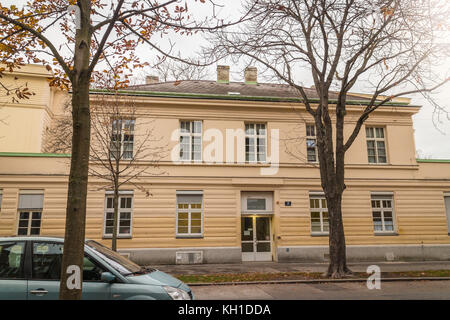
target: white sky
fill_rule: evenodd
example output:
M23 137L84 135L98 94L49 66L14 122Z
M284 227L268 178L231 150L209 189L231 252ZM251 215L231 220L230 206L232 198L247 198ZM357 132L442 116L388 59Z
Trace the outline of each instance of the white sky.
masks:
M450 159L450 119L442 117L438 122L432 106L424 98L419 95L413 95L412 105L422 105L420 112L413 117L415 133L416 150L419 150L420 157L426 157L440 159ZM181 51L184 56L193 56L199 50L202 45L209 44L199 35L186 37L187 36L170 35L170 40L176 43L177 50ZM241 0L214 0L215 3L223 4L223 8L219 8L218 14L226 21L237 19L241 8ZM450 112L450 84L445 85L447 86L442 87L431 96ZM187 0L190 13L196 16L205 16L211 13L209 5ZM235 81L243 81L243 71L245 67L244 62L234 65L224 60L221 64L230 65L231 69L231 78ZM140 57L145 61L153 62L155 54L151 52L148 46L143 46L136 51ZM304 86L310 86L313 84L308 74L302 74L301 79ZM450 70L450 60L440 65L438 70L441 70L448 75ZM2 0L3 5L8 5L13 3L18 6L24 3L24 0ZM210 79L215 79L216 75L215 70L216 66L209 67L209 75ZM52 34L54 39L59 41L61 37L57 31ZM444 36L446 43L450 41L449 34ZM136 73L137 77L141 78L143 71ZM166 40L162 39L161 43L163 46ZM433 118L435 118L436 128L433 122ZM145 72L152 73L148 68ZM262 77L259 76L260 81L263 82ZM357 85L355 91L360 90ZM371 91L364 88L363 91Z

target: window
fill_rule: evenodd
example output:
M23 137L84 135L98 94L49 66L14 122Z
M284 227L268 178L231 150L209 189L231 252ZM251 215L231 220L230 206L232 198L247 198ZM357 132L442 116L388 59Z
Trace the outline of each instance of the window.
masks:
M0 279L16 279L24 277L23 272L24 250L25 246L25 242L0 242Z
M1 212L2 200L2 191L0 188L0 210Z
M310 203L311 225L311 234L321 234L325 235L329 233L329 228L328 211L326 198L322 195L310 195Z
M202 226L202 195L195 192L191 193L181 193L177 194L177 236L202 236L203 229Z
M366 137L367 143L368 157L369 163L386 163L387 161L385 142L384 128L378 127L366 127Z
M35 280L60 280L61 265L62 261L63 249L63 244L59 243L37 242L33 242L32 267L32 278Z
M117 237L131 237L132 215L132 204L133 196L130 192L126 192L122 191L119 195L118 225L117 232ZM114 196L109 193L106 196L106 203L104 233L104 237L112 237L113 232L114 220Z
M133 158L134 131L135 124L135 120L131 119L116 119L112 121L111 143L110 147L111 153L111 158L116 159L123 159L128 160Z
M60 275L63 251L63 243L39 242L33 242L32 267L32 280L60 280ZM92 281L101 281L101 273L105 272L105 270L89 257L85 255L83 261L83 282Z
M241 193L241 212L244 214L273 214L273 192L263 192L265 191L257 192L251 192L245 191Z
M307 156L307 161L310 162L317 162L318 160L317 142L316 137L316 133L315 126L313 125L306 125L306 136Z
M393 208L393 200L392 195L372 195L371 200L372 211L374 227L374 233L385 233L383 232L394 233Z
M246 123L245 126L245 144L246 158L246 162L266 162L266 124L260 124Z
M40 193L35 193L39 191L21 191L21 194L19 194L19 201L18 212L19 216L18 229L17 235L40 235L42 213L43 203L43 199L44 195Z
M202 157L202 121L180 121L180 159L187 161L201 161Z
M448 227L448 232L450 235L450 193L446 193L444 197L445 206L446 210L447 221Z

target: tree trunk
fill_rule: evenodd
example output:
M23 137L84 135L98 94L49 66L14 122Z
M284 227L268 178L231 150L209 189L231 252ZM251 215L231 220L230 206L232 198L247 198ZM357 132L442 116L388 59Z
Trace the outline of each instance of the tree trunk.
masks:
M327 276L334 278L342 278L343 276L351 274L351 271L348 269L346 261L346 248L342 215L342 193L338 193L334 198L327 198L329 221L329 254L330 262L328 267Z
M112 244L112 249L113 251L117 251L117 240L118 222L118 218L119 198L119 194L118 189L116 186L114 192L113 204L114 208L113 219L113 225Z
M65 231L64 250L62 262L61 274L60 291L59 298L66 300L77 300L81 299L82 287L82 271L84 252L86 204L90 143L90 121L89 98L89 80L88 77L83 85L73 87L72 99L73 117L73 131L71 165L69 179ZM67 288L67 282L69 274L67 273L68 267L73 265L80 267L80 283L79 288L71 289Z
M89 60L91 40L90 27L90 18L91 2L87 0L78 0L77 4L80 9L80 29L76 29L73 69L69 77L72 84L72 108L73 128L71 162L68 190L65 231L64 250L61 269L61 273L59 299L68 300L80 300L82 295L83 267L85 232L86 208L90 146L90 106L89 95L90 79ZM73 267L79 270L79 276L74 277Z

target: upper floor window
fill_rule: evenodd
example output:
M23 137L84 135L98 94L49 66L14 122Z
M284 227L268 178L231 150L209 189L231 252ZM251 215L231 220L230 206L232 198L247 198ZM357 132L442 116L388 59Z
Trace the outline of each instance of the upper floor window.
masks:
M202 236L203 224L202 211L202 200L203 196L200 192L190 191L181 192L181 191L177 193L177 230L176 232L177 236Z
M315 126L313 125L306 125L306 136L307 156L307 161L310 162L317 162L318 160L317 142Z
M187 161L202 161L202 121L180 121L180 159Z
M17 235L39 235L40 233L43 204L44 194L37 190L23 190L19 195L19 203L18 208L19 218Z
M111 142L110 146L111 154L112 159L121 159L128 160L133 158L134 133L135 123L135 119L115 119L112 123Z
M444 200L446 212L448 228L448 232L450 236L450 193L445 193L444 196Z
M385 135L384 128L380 127L366 127L366 135L368 155L368 159L369 163L386 163L387 161L385 142Z
M372 216L373 214L374 232L377 233L390 232L394 232L393 205L393 199L392 195L371 195Z
M117 237L131 237L132 215L132 204L133 196L130 191L126 192L122 191L119 195L118 204L119 202L118 216ZM114 225L114 196L109 192L106 196L105 220L104 223L104 237L112 237Z
M247 123L245 126L245 150L246 162L266 162L266 145L267 140L266 133L266 125L264 124Z
M329 232L329 224L327 203L326 198L322 195L310 195L310 203L311 225L311 234L327 235Z

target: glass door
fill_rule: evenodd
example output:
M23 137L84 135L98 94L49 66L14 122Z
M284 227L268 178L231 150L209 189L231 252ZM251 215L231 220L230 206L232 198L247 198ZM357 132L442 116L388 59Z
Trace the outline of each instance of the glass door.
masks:
M271 238L270 217L247 217L241 217L241 235L242 257L242 261L272 261Z

